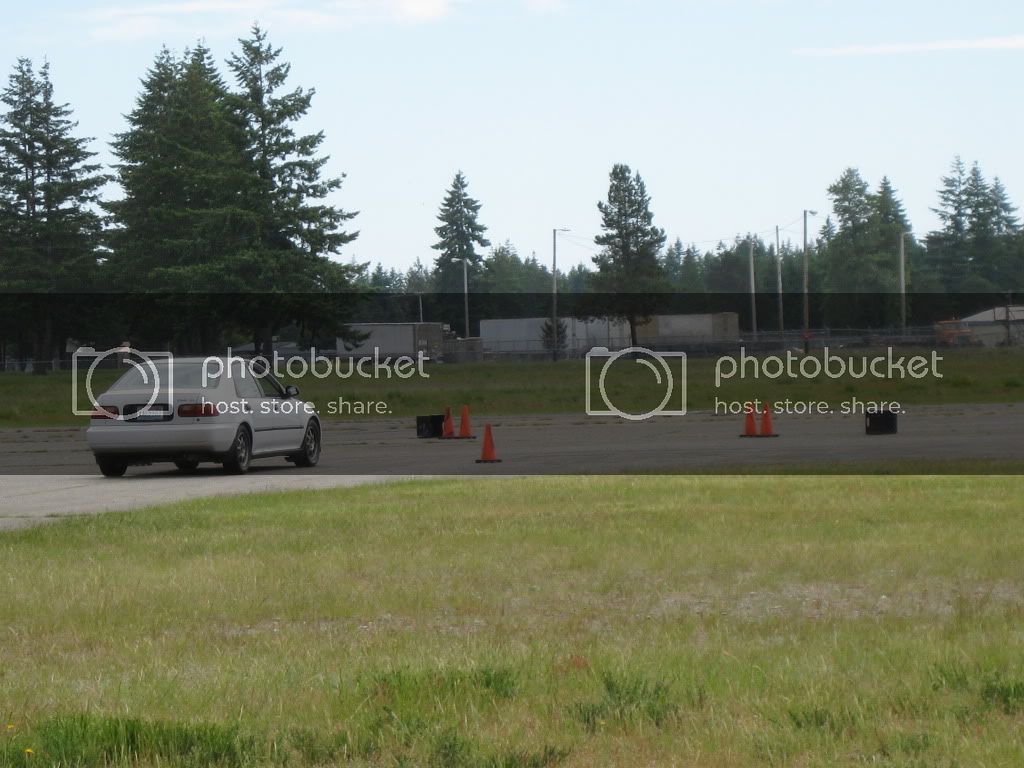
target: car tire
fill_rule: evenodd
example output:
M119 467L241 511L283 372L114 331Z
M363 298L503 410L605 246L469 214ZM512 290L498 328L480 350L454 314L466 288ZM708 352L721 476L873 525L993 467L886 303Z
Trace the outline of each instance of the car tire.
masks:
M317 421L310 421L306 428L301 448L299 453L289 456L288 459L298 467L310 468L316 466L319 462L322 451L321 429Z
M190 460L181 460L173 462L180 472L187 474L191 474L196 472L199 466L199 462Z
M230 474L243 474L248 471L252 457L252 441L251 434L246 426L240 426L230 448L223 458L223 469Z
M110 478L121 478L126 472L128 463L121 459L102 456L96 456L96 462L103 476Z

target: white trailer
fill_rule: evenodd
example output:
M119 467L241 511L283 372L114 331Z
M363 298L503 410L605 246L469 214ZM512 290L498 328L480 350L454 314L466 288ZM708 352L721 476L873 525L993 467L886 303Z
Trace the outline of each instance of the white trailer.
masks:
M407 356L414 357L420 352L434 360L440 359L443 353L444 331L441 323L355 323L348 326L357 333L368 335L365 340L357 344L337 338L337 352L339 356L352 357L372 356L377 349L381 356Z

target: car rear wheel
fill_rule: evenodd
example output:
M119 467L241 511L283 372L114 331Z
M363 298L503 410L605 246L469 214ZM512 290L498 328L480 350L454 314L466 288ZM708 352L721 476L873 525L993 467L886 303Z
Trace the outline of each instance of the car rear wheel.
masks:
M198 461L186 460L174 461L174 463L177 469L183 473L189 474L193 473L198 469L199 463Z
M128 466L126 461L114 458L101 456L97 456L96 459L97 464L103 476L111 478L115 478L122 477L126 472Z
M251 451L252 445L250 431L242 425L238 430L231 447L223 459L223 468L230 474L242 474L248 471L251 461Z
M317 465L320 459L322 450L321 439L321 434L319 426L315 421L310 421L306 429L301 447L300 452L288 457L289 461L293 462L297 467L313 467Z

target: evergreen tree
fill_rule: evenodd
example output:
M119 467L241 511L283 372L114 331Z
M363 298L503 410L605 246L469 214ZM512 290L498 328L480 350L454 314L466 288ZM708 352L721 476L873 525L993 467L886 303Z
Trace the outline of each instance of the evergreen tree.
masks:
M666 249L661 257L661 263L667 280L673 287L678 288L681 281L682 275L683 262L685 255L685 249L680 238L676 238L674 242Z
M974 244L983 246L989 243L995 235L995 212L992 205L991 191L977 161L972 166L963 189L963 195L965 206L966 234L968 239Z
M107 204L117 226L110 239L114 252L110 262L125 285L143 290L204 291L212 288L242 290L252 287L253 273L245 256L254 245L257 217L244 205L251 181L242 151L243 131L226 106L227 90L213 63L209 50L200 45L178 61L164 48L149 71L134 110L128 116L129 130L116 136L112 147L120 163L116 167L124 198Z
M895 289L895 261L900 233L908 227L902 208L888 179L883 180L878 196L870 193L868 185L857 169L849 168L828 189L836 222L835 233L827 238L827 245L823 254L827 283L829 290L840 293L883 293ZM845 322L859 324L880 318L846 317Z
M493 248L483 261L480 283L483 290L492 293L520 293L528 290L526 283L526 267L512 243L508 241Z
M97 249L101 223L94 210L100 187L106 182L99 165L89 161L96 154L87 149L90 139L74 136L76 125L69 105L56 103L49 68L46 63L36 72L30 59L19 59L0 98L6 109L0 120L0 288L23 291L76 291L92 282L97 265ZM32 337L31 356L42 361L60 355L58 342L58 331L76 332L73 308L63 301L58 307L40 302L32 301L17 319Z
M576 294L582 294L591 290L593 278L593 273L582 264L577 264L564 275L559 282L559 288L560 292Z
M686 293L703 293L706 289L704 283L703 268L703 256L697 247L691 244L685 251L680 272L680 278L678 286L680 291Z
M551 319L547 319L542 326L541 337L543 348L548 351L556 351L560 352L566 350L568 343L568 336L567 323L562 319L558 319L557 328L557 333Z
M595 243L603 249L593 260L598 270L594 280L595 288L605 294L602 299L608 317L620 317L629 324L632 344L637 346L637 327L648 319L657 305L657 294L667 290L668 282L658 256L666 240L665 231L653 225L653 215L650 209L650 197L639 173L634 174L627 164L616 164L611 171L607 201L597 203L602 219L602 234L595 237Z
M828 190L837 225L823 242L822 258L828 290L844 295L842 301L832 301L827 304L828 314L824 320L830 324L857 327L875 326L892 322L899 305L883 295L896 293L897 285L899 239L910 229L903 208L889 179L884 177L877 194L871 194L867 183L856 169L850 167Z
M254 244L245 258L254 290L289 290L298 294L351 292L357 271L330 258L358 237L358 232L348 232L343 227L357 215L325 202L343 185L344 176L325 177L328 156L318 154L325 137L323 132L299 135L295 125L309 114L315 91L298 88L285 91L291 65L281 59L282 49L270 45L266 32L254 24L247 39L239 40L240 50L227 61L239 91L228 95L227 102L243 132L243 153L250 175L246 198L255 226ZM275 311L269 311L266 301L250 302L249 317L257 346L267 355L271 354L273 333L277 325L323 307L329 313L330 299L311 303L305 297L299 296L274 302ZM401 282L397 274L374 275L386 290L396 290ZM317 324L330 324L330 317L317 317Z
M249 191L250 206L255 213L259 245L275 276L291 274L306 262L337 254L344 245L353 241L359 234L345 231L342 227L356 215L325 203L326 198L341 188L345 176L326 178L324 172L329 156L316 156L324 140L324 132L297 136L294 125L309 114L314 91L298 88L282 93L290 73L290 64L280 60L282 49L271 46L264 30L254 24L249 38L240 40L241 50L229 59L228 65L240 90L230 96L229 103L243 128L245 153L255 173L255 182ZM314 283L316 274L330 263L327 259L313 269ZM310 286L299 284L300 290Z
M993 212L995 234L999 236L1013 235L1020 232L1020 223L1016 215L1017 209L1010 201L1007 191L999 177L995 177L990 188L990 205Z
M91 139L73 136L77 125L67 104L56 104L48 63L36 72L30 59L19 59L0 98L7 110L0 118L0 217L8 252L2 279L5 287L31 291L48 290L68 291L78 289L92 280L96 262L100 221L93 208L98 199L98 190L106 182L99 165L88 161L96 155L87 148Z
M929 266L937 275L947 290L956 290L968 274L970 258L967 239L969 206L967 195L968 176L966 166L960 156L956 156L947 175L942 178L939 193L939 207L931 210L938 216L942 225L941 229L930 233L927 238L929 257Z
M405 276L394 268L386 269L379 261L370 274L363 278L366 285L376 291L390 293L400 293L404 290Z
M408 293L425 293L430 291L432 280L431 274L419 258L417 258L414 263L407 271L404 278L405 291Z
M440 240L432 247L440 253L435 260L435 288L442 293L463 293L463 262L465 261L471 287L474 283L483 259L476 251L476 247L490 247L490 241L485 238L486 227L478 222L480 203L468 195L468 184L463 173L458 171L441 207L438 217L441 224L434 230Z

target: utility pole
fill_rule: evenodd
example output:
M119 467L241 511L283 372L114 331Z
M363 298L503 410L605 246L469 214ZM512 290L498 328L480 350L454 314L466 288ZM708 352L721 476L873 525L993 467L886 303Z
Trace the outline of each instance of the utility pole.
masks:
M1007 292L1006 296L1005 313L1006 335L1006 346L1009 347L1013 345L1011 315L1012 292Z
M754 262L754 243L752 235L748 235L748 251L749 273L750 296L751 308L751 326L753 338L756 342L758 333L756 296L755 267Z
M552 325L552 361L556 363L558 359L560 338L558 320L558 283L557 260L557 237L559 232L568 232L568 229L562 229L554 228L552 231L552 317L551 321Z
M558 357L558 309L557 302L558 298L557 283L557 238L558 230L553 228L552 253L552 361L557 363Z
M419 312L419 322L422 324L424 321L424 316L423 305L422 292L417 293L418 298Z
M468 281L468 259L463 257L464 307L465 339L470 338L469 321L469 304Z
M780 243L780 228L776 224L776 268L777 288L778 314L780 342L783 341L782 337L785 331L784 318L784 301L782 277L782 257Z
M809 278L808 226L808 215L817 215L815 211L804 209L803 214L803 321L804 353L809 354L810 338Z
M905 245L905 241L907 233L901 231L899 246L899 269L898 273L899 279L901 331L905 334L907 327L906 285L905 260L906 252Z

